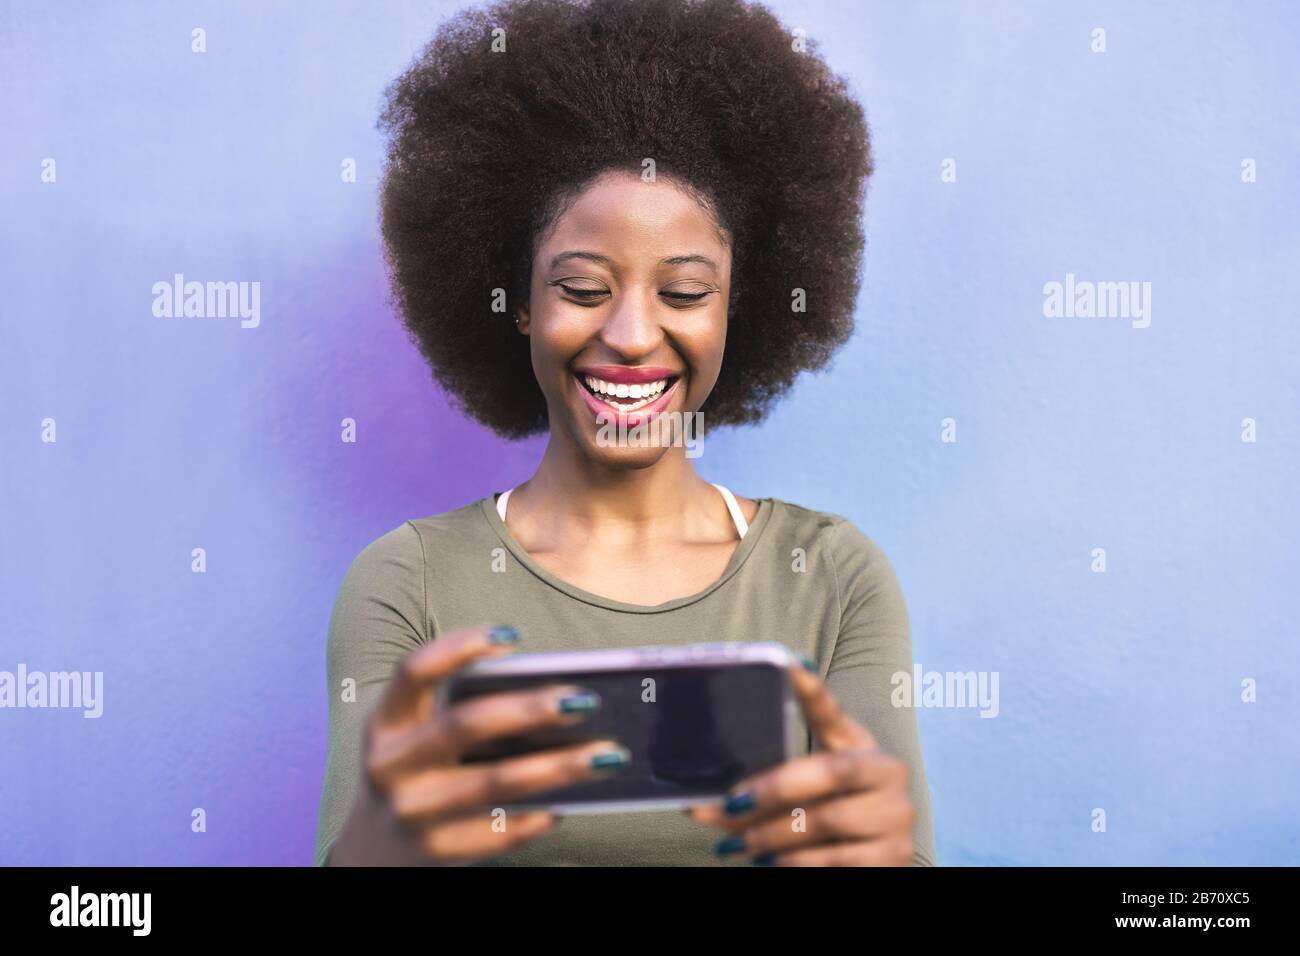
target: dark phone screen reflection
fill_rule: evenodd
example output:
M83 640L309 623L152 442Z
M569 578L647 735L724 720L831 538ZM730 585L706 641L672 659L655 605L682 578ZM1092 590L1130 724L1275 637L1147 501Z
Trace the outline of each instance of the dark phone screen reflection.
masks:
M717 794L750 775L784 760L784 707L786 674L776 666L759 663L716 668L664 669L642 668L601 673L477 677L453 683L449 696L452 702L490 693L568 683L600 694L601 710L571 726L547 729L482 745L466 756L466 762L506 757L594 739L614 739L632 751L631 763L605 778L548 792L528 801L660 799Z

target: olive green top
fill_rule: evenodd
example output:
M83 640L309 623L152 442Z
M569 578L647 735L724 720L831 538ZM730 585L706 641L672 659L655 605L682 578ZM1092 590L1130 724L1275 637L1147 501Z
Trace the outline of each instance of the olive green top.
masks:
M650 607L604 598L563 581L539 565L515 542L490 496L443 514L406 522L366 547L347 570L334 607L328 637L329 738L314 862L323 864L349 813L362 777L364 721L403 655L446 631L487 624L509 624L522 633L521 652L690 644L708 641L777 641L814 661L847 712L868 728L881 747L907 763L915 818L914 864L934 865L934 848L930 802L914 709L891 705L891 675L913 668L908 614L895 573L882 550L847 519L772 498L758 499L758 512L722 575L703 591ZM490 862L503 865L747 865L748 858L716 858L714 848L723 831L697 824L680 810L570 815L556 829L523 848ZM801 715L799 735L806 753L810 741ZM355 681L355 701L344 687L349 678Z

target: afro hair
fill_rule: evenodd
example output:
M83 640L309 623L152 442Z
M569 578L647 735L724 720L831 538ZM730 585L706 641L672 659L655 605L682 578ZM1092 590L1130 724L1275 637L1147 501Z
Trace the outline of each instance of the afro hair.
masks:
M462 12L442 25L412 66L389 87L380 123L389 147L381 194L382 234L396 305L438 382L469 415L507 438L545 431L548 411L532 371L528 342L512 324L516 305L527 303L534 243L570 198L603 172L620 167L641 172L643 159L702 197L732 242L732 270L727 343L719 378L705 406L714 425L758 422L802 370L821 368L851 333L864 243L860 213L872 162L863 110L801 32L787 30L766 7L741 0L510 0ZM803 290L805 308L793 309L795 290Z

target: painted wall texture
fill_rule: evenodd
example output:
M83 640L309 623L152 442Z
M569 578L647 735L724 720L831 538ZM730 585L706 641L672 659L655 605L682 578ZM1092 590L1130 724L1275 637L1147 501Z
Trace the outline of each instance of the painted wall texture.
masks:
M920 716L941 864L1298 864L1297 625L1300 315L1300 104L1296 94L1300 12L1289 3L857 3L781 0L771 7L814 40L865 103L878 162L867 202L868 246L856 335L827 372L807 377L763 425L708 434L700 473L749 497L769 495L849 516L890 554L909 602L918 671L997 675L997 708L924 706ZM350 560L366 543L409 518L443 511L527 478L542 445L504 443L449 408L392 313L379 251L376 200L382 145L375 123L382 91L455 7L445 3L2 4L0 29L0 670L102 672L101 715L70 709L0 708L0 864L309 864L326 740L325 632L334 593ZM260 283L245 320L156 317L153 286L185 279ZM342 419L356 420L356 443L340 441ZM206 30L206 53L191 51L194 28ZM206 833L191 832L195 807L206 812Z

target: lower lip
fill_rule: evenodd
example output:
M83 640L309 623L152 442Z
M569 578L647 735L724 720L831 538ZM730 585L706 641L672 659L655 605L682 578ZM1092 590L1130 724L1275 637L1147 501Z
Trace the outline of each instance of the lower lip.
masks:
M623 411L595 397L578 378L574 377L575 385L591 411L605 422L611 422L620 427L632 428L650 421L666 409L681 380L680 376L657 398L653 402L631 411Z

